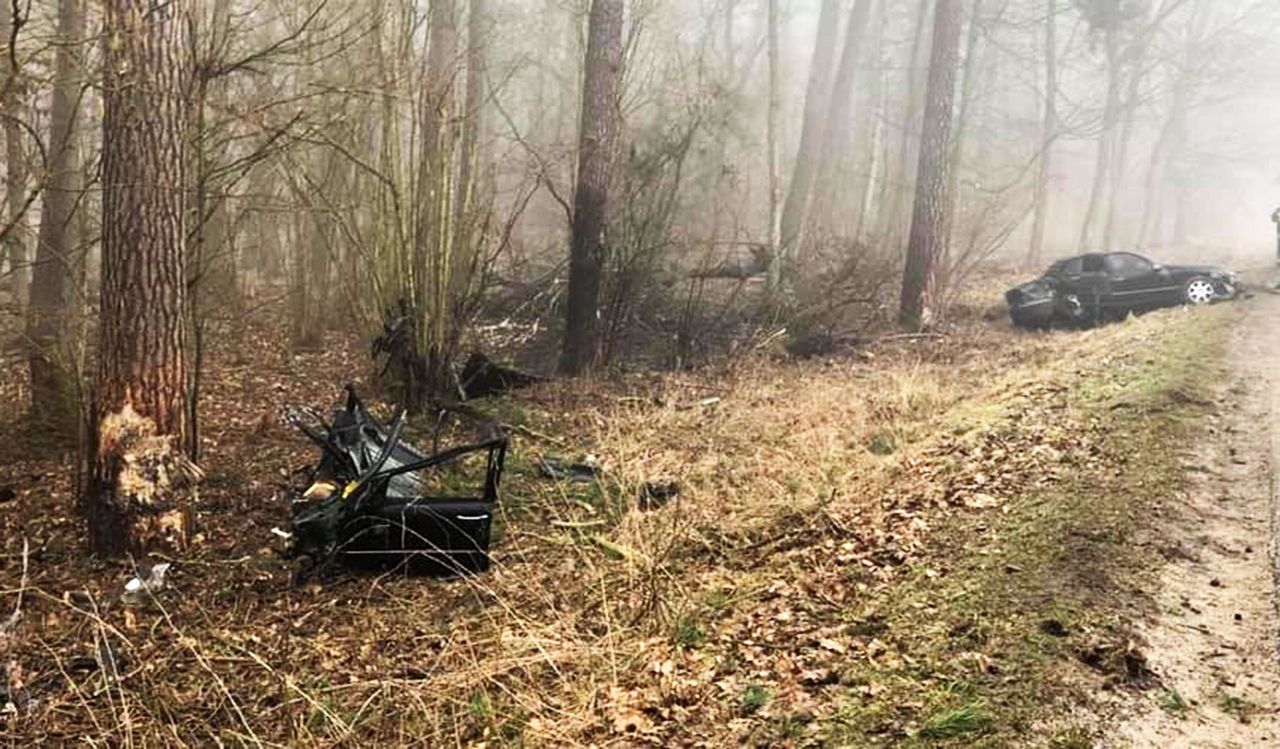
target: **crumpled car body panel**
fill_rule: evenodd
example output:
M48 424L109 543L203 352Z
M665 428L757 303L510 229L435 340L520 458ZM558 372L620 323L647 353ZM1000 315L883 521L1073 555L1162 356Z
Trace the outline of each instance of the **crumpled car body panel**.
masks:
M322 449L322 456L310 473L310 488L323 487L318 497L311 490L295 498L290 556L309 558L318 567L334 563L363 568L402 568L414 573L449 576L482 572L490 566L489 548L493 514L496 507L507 443L504 438L458 447L430 455L400 439L405 420L402 413L387 427L366 410L349 385L345 404L328 424L311 412L290 411L288 419ZM485 456L484 482L473 491L429 491L422 477L427 473L444 469L471 456Z
M1057 317L1059 301L1056 290L1051 282L1043 278L1017 286L1006 293L1006 299L1014 323L1020 327L1035 328L1049 327Z

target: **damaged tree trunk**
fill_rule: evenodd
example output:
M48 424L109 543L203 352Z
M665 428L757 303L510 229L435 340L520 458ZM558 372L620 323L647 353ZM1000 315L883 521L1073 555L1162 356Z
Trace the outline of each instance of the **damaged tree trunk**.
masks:
M190 6L180 1L157 10L148 0L111 0L105 4L104 28L102 265L99 364L91 427L89 477L85 499L92 550L103 554L140 553L151 547L182 548L188 539L191 486L200 474L182 452L186 427L186 383L184 304L186 207L184 197L190 67L183 33L190 27Z

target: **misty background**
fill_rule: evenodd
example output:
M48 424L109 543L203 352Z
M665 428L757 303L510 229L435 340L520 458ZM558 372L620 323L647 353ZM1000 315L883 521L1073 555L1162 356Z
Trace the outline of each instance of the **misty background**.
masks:
M591 4L585 0L231 0L195 3L185 51L195 72L184 95L191 108L188 269L193 319L234 327L256 298L279 291L289 297L294 341L311 346L335 325L371 334L404 299L437 330L438 346L456 352L482 316L522 317L544 335L563 318L575 191L584 143L582 95ZM601 360L606 362L636 327L675 342L668 360L689 361L720 322L755 320L763 298L770 319L790 321L792 329L841 326L849 309L863 320L886 318L907 254L935 23L931 0L636 0L623 4L619 132L609 176L605 259L600 290ZM1280 6L1267 0L967 0L961 3L949 149L949 219L938 284L947 300L992 266L1034 271L1056 257L1091 250L1136 249L1163 259L1265 264L1275 251L1270 213L1280 202ZM100 265L103 20L99 4L18 3L4 10L13 45L5 57L6 221L0 286L20 311L33 268L62 256L77 268L74 289L82 307L92 307ZM423 244L429 230L449 239L449 281L411 272L434 251ZM72 194L74 202L49 243L37 242L50 197ZM422 198L439 178L456 207L448 218ZM61 128L54 114L57 91L65 92ZM72 132L64 150L53 136Z

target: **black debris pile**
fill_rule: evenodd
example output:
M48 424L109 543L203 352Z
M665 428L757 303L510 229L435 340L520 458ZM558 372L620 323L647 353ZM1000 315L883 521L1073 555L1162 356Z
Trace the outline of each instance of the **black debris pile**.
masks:
M671 480L647 481L640 486L637 497L637 505L639 509L646 511L657 509L663 506L672 499L679 495L680 489L678 482Z
M459 379L461 389L466 399L480 398L495 395L545 382L544 378L497 364L480 352L473 352L464 364Z
M401 440L406 418L402 412L385 426L365 408L350 385L343 405L328 422L311 410L289 409L285 417L321 448L320 460L307 473L307 481L295 493L287 556L310 559L312 571L339 563L349 567L400 568L419 574L455 576L488 570L491 521L497 501L507 442L505 437L453 448L429 455ZM469 457L485 460L482 486L466 487L469 478L460 466Z

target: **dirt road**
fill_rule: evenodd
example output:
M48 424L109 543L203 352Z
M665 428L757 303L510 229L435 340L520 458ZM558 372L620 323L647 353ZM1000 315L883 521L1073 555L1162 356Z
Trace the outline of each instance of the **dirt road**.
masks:
M1277 470L1280 465L1280 297L1266 294L1247 302L1244 318L1230 334L1230 374L1220 385L1214 414L1201 440L1184 458L1190 480L1187 494L1172 503L1167 514L1167 564L1162 574L1156 619L1139 626L1143 649L1162 685L1135 697L1136 707L1107 738L1104 747L1227 748L1280 747L1280 668L1277 661L1277 550L1275 546Z

